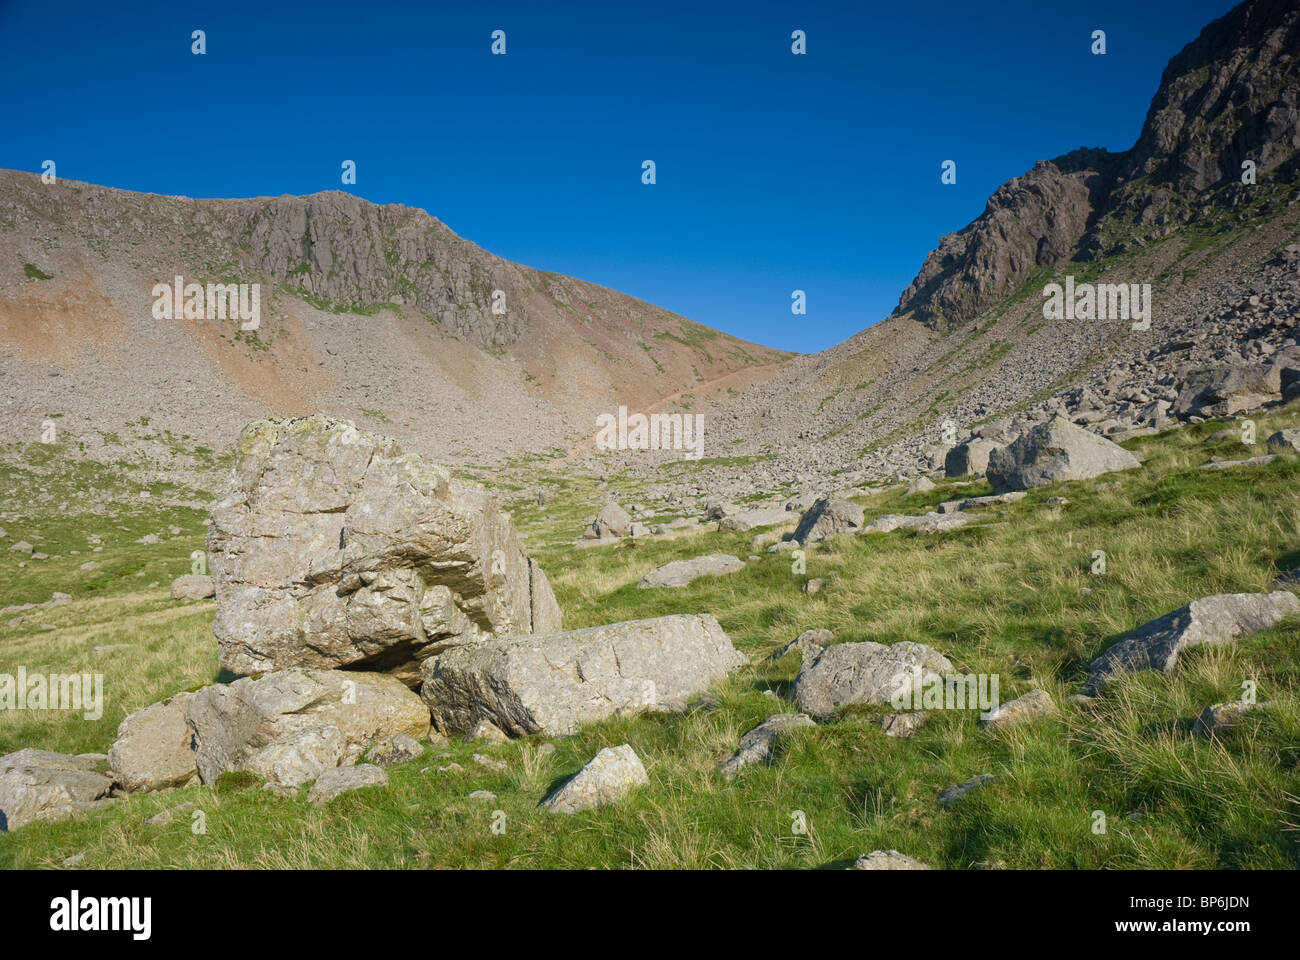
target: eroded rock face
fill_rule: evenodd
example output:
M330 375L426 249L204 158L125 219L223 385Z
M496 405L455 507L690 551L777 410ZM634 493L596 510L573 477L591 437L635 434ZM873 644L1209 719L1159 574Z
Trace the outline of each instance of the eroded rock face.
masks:
M457 733L472 730L484 719L512 736L536 733L568 735L584 724L624 711L685 698L706 689L748 659L735 649L713 615L675 615L610 624L546 636L504 637L451 647L424 663L422 693L438 732Z
M561 617L543 570L525 554L511 522L482 488L453 479L445 468L403 452L396 441L359 432L351 423L318 416L295 420L254 422L242 431L227 491L213 510L208 537L209 566L216 587L217 613L214 624L222 667L241 675L295 667L364 669L391 673L412 684L417 680L419 662L445 646L489 636L557 629Z
M1285 617L1300 613L1300 598L1285 589L1270 593L1214 595L1202 598L1147 623L1123 637L1092 663L1084 692L1091 695L1101 689L1110 678L1119 673L1145 669L1159 670L1168 673L1175 669L1182 651L1198 645L1231 643L1240 637L1276 626Z
M793 692L795 702L803 711L818 719L829 719L840 706L857 703L886 704L899 688L900 676L912 677L917 670L923 684L953 672L953 666L945 657L926 645L908 641L901 641L892 645L867 642L838 644L827 648L814 658L804 660L795 681Z
M1047 422L1036 426L1007 446L996 449L990 453L987 468L987 476L995 491L1025 490L1058 481L1085 479L1113 471L1138 467L1141 463L1131 453L1114 443L1056 416Z
M186 706L186 719L193 733L196 766L203 783L211 783L227 770L248 770L278 784L294 786L311 781L326 769L354 763L374 740L402 732L418 741L429 733L429 713L420 698L394 677L376 673L293 669L206 687L194 694Z

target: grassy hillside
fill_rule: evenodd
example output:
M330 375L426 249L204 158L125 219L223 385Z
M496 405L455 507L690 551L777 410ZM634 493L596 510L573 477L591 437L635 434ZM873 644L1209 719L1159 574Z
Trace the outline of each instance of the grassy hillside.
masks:
M1091 660L1124 632L1203 594L1268 590L1277 575L1300 562L1300 460L1220 471L1197 469L1212 456L1235 459L1265 452L1215 435L1225 424L1207 423L1125 443L1145 462L1139 470L1037 490L1017 504L988 508L968 528L924 538L906 530L830 541L809 553L806 575L792 574L789 554L763 553L738 573L675 590L638 591L636 580L659 564L712 551L750 556L749 534L711 533L576 551L567 543L603 497L586 481L559 478L562 498L549 507L523 506L514 514L548 572L570 628L677 612L712 612L752 662L713 691L716 699L685 714L617 717L555 742L555 754L539 754L540 737L495 747L457 742L390 770L391 786L348 793L324 809L270 795L250 774L229 774L215 786L136 796L79 820L30 825L0 838L0 867L51 867L84 850L83 867L223 867L816 868L842 865L875 848L893 848L942 868L1297 868L1300 821L1300 632L1291 624L1224 648L1191 650L1173 677L1145 673L1121 679L1090 705L1071 704ZM68 488L66 513L5 523L9 537L0 543L0 605L44 599L53 588L72 593L72 602L0 619L0 671L103 671L108 706L99 722L61 714L0 713L0 754L29 746L72 752L105 752L126 713L217 676L211 604L167 600L167 578L188 570L202 515L149 517L147 506L120 520L76 515L76 489ZM799 655L768 664L765 658L807 628L830 627L839 641L924 641L949 657L960 672L999 674L1004 702L1040 685L1057 701L1059 713L995 736L979 729L975 711L937 711L911 741L889 739L875 721L887 708L850 708L832 722L788 735L771 767L748 767L731 783L714 771L746 730L787 703ZM645 763L651 783L618 805L566 818L536 809L543 794L605 746L630 743ZM1192 722L1206 704L1238 698L1245 679L1256 679L1261 707L1217 742L1194 736ZM933 492L908 496L898 488L861 501L868 515L922 511L943 500L987 492L987 486L942 484ZM69 552L86 532L108 533L102 570L82 575ZM35 533L64 558L18 569L7 545ZM997 778L947 810L935 803L941 789L985 772ZM1259 437L1300 422L1298 407L1256 418ZM145 546L133 540L172 523L183 527L182 538ZM186 801L195 806L153 827L145 819ZM478 764L475 752L506 760L504 772ZM1108 554L1104 576L1090 573L1095 549ZM193 809L206 813L206 835L190 831ZM829 581L818 594L801 592L809 576ZM1093 833L1095 810L1106 814L1106 832ZM497 800L469 800L472 790L492 790ZM132 644L95 656L93 646ZM808 829L794 832L798 810Z

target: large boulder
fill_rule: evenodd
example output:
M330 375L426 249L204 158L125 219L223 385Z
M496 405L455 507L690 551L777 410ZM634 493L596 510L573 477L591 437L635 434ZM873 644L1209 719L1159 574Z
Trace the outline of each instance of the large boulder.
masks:
M794 534L794 539L803 544L819 541L836 534L860 531L864 522L864 514L862 508L848 501L825 498L821 498L802 515Z
M943 677L953 672L952 662L928 646L910 641L901 641L892 645L870 642L844 643L828 647L815 657L804 660L794 682L793 697L800 709L818 719L830 719L839 707L850 704L887 704L898 691L903 677L910 683L929 683L936 677Z
M609 502L601 509L590 526L584 533L584 537L591 539L604 539L624 537L628 535L631 524L631 519L628 513L617 503Z
M1000 445L991 440L975 437L948 450L944 466L946 477L953 478L986 473L990 454Z
M227 490L213 510L208 537L209 566L216 587L217 611L214 626L223 667L239 675L298 667L329 669L343 667L388 672L414 684L420 661L445 646L492 635L524 634L557 625L560 614L540 566L530 562L508 517L482 488L453 479L445 468L404 452L396 441L359 432L351 423L316 416L298 420L254 422L241 433Z
M108 754L110 768L117 782L130 793L182 787L199 778L192 742L192 734L186 718L186 709L192 694L182 693L165 701L154 704L130 715L119 725L116 739Z
M450 648L424 663L421 695L428 704L435 728L443 734L471 731L484 719L512 736L536 733L567 736L583 725L617 713L681 699L705 690L745 661L712 615L676 615L610 624L550 635L496 638Z
M648 573L637 583L638 589L671 588L688 586L697 578L730 574L744 568L745 562L734 556L723 554L710 554L689 559L671 562Z
M419 740L429 733L429 711L419 697L394 677L376 673L293 669L206 687L194 694L186 706L186 717L193 734L196 765L203 783L211 783L225 771L248 770L278 784L294 786L310 781L328 768L355 763L372 741L400 732Z
M986 471L988 479L996 492L1032 488L1058 481L1084 479L1114 471L1135 468L1141 464L1135 456L1114 443L1073 424L1058 415L1034 427L1007 446L991 450Z
M1285 589L1269 593L1213 595L1201 598L1145 624L1123 637L1092 663L1084 692L1090 694L1097 692L1110 678L1119 673L1147 669L1173 673L1183 651L1195 646L1231 643L1240 637L1276 626L1283 618L1300 612L1300 598Z
M62 755L46 750L24 749L0 758L0 824L10 831L32 821L60 819L98 806L107 799L113 783L111 778L97 771L99 760L91 757Z
M1267 403L1281 398L1281 367L1252 362L1211 367L1192 371L1186 377L1173 407L1173 414L1182 418L1192 415L1207 417L1229 416L1240 411L1253 410Z

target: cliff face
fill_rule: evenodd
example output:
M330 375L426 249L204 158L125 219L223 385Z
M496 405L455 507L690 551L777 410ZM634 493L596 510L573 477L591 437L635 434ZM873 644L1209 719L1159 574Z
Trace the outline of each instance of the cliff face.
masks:
M983 214L966 228L943 238L938 249L927 257L916 279L902 294L896 314L909 313L933 329L944 330L958 326L1013 289L1033 268L1070 258L1095 213L1115 163L1114 155L1100 149L1077 151L1057 159L1038 163L1031 171L1002 185L991 197Z
M1168 63L1135 146L1122 154L1083 149L1043 163L999 188L981 216L960 231L944 237L899 300L894 316L908 315L936 331L957 328L1022 283L1034 268L1072 259L1087 259L1128 249L1197 221L1214 222L1250 198L1240 181L1243 160L1255 161L1258 186L1294 181L1300 162L1300 7L1293 0L1248 0L1212 24Z

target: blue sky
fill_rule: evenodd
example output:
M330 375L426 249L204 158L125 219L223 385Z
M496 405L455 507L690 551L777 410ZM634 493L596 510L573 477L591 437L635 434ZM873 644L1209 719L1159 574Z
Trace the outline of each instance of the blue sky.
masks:
M607 285L748 339L800 352L827 348L887 316L938 238L977 217L994 188L1036 163L1080 146L1131 147L1167 60L1233 4L1224 0L913 3L438 2L66 3L0 0L0 86L8 95L0 167L39 171L42 160L55 159L61 177L135 190L203 197L275 195L345 188L373 201L423 207L462 236L508 259ZM807 291L808 315L792 317L789 298L795 288ZM1107 55L1089 53L1093 29L1107 31ZM791 55L793 29L807 31L807 55ZM940 184L940 164L957 161L957 185ZM357 163L357 186L339 183L343 160ZM506 30L507 55L489 53L494 29ZM206 55L190 53L193 29L206 30ZM641 184L641 163L656 162L657 184Z

